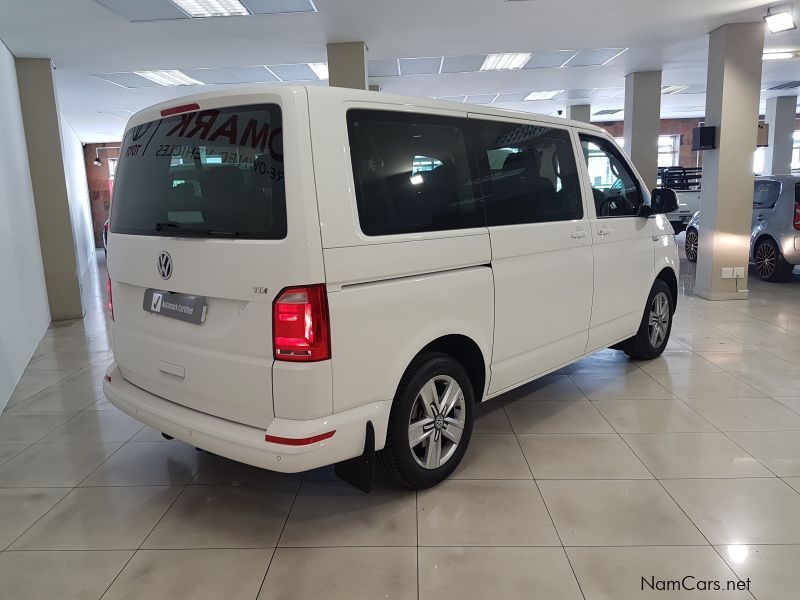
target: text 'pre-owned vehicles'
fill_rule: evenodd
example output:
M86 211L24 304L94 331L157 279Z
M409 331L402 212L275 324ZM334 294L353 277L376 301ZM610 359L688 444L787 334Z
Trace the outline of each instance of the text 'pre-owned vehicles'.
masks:
M750 246L750 258L761 279L771 282L783 281L790 277L795 266L800 264L800 175L771 175L756 177L754 183L753 206ZM686 228L685 249L687 259L691 262L696 262L698 256L701 213L696 212Z
M113 307L113 362L103 387L113 405L168 435L238 461L281 472L296 472L335 463L340 476L368 490L375 461L400 483L419 488L439 483L457 467L470 439L477 404L613 344L639 359L658 357L667 344L677 296L678 258L672 228L662 214L676 209L672 190L656 190L652 198L611 137L590 125L490 108L334 88L262 87L195 96L143 111L132 118L124 137L110 222L108 264Z

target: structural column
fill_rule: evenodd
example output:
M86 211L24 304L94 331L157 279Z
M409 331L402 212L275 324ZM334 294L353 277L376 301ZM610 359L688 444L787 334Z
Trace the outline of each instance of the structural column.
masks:
M30 58L17 58L15 62L27 149L49 306L52 320L58 320L82 318L84 313L81 297L75 242L71 218L61 140L60 120L52 65L50 59Z
M766 109L766 121L769 126L769 138L765 156L765 169L764 174L774 175L783 174L789 174L791 170L793 143L793 136L796 124L796 111L798 99L797 95L768 98Z
M764 33L764 23L758 22L725 25L711 32L709 42L708 76L705 123L717 127L717 148L704 152L702 182L702 219L695 288L695 294L710 300L747 299L747 281L752 210L753 178L753 153L756 147ZM741 268L742 279L722 278L724 268Z
M346 42L342 43L327 43L327 49L329 76L329 86L368 90L367 63L366 53L367 48L364 42Z
M648 190L654 188L657 181L658 159L658 140L660 128L661 85L662 75L661 71L644 71L632 73L626 76L625 85L624 130L625 150L644 180Z
M589 123L591 122L591 106L588 104L580 104L578 105L572 105L567 107L567 119Z

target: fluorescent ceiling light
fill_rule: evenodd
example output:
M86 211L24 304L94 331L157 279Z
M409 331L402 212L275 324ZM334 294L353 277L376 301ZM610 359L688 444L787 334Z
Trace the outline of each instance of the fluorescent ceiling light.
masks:
M481 71L496 70L506 70L521 69L528 61L532 55L531 53L502 53L500 54L489 54L483 62L480 68Z
M564 92L564 90L553 90L551 91L544 91L532 92L524 98L525 101L546 100L551 100Z
M661 89L662 95L676 94L686 90L690 86L682 85L663 85Z
M166 86L199 85L203 85L203 83L190 77L178 70L157 70L155 71L134 71L135 74L145 78L159 85Z
M788 60L798 58L798 52L765 52L762 57L763 60Z
M770 33L776 33L796 29L796 25L792 13L792 5L784 5L768 9L767 15L763 18Z
M308 65L320 80L329 80L329 69L327 63L308 63Z
M189 15L196 18L209 17L241 16L251 14L239 0L170 0Z

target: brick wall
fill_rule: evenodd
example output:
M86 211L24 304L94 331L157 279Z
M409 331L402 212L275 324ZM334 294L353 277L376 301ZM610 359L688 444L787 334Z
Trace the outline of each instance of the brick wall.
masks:
M692 151L692 130L699 125L701 119L661 119L661 135L680 135L679 166L688 167L702 165L702 153ZM623 137L623 121L596 123L594 124L606 129L613 137Z
M102 248L102 228L108 217L111 200L109 185L109 175L108 158L119 158L119 150L105 150L98 153L103 162L102 166L96 166L92 163L96 157L96 149L111 146L120 146L120 143L106 143L104 144L84 144L84 151L85 166L87 174L93 230L96 248Z

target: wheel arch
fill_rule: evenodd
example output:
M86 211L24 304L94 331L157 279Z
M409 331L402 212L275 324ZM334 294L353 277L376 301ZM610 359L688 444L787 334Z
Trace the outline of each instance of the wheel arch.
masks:
M487 381L487 364L484 355L479 346L472 338L461 334L448 334L438 337L427 344L409 361L409 367L419 355L428 352L439 352L449 355L459 362L465 369L472 385L476 404L484 400Z
M753 241L751 245L750 254L750 258L753 262L755 259L755 255L756 249L761 242L765 240L771 240L778 248L780 252L781 249L780 244L774 238L771 234L761 231Z
M674 271L671 267L665 267L660 271L656 277L656 280L663 280L669 287L673 297L673 313L677 305L678 293L678 283L676 275Z

